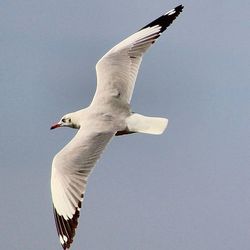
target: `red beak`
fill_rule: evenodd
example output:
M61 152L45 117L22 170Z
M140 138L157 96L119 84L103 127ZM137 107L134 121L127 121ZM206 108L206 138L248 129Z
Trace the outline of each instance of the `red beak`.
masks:
M51 129L51 130L62 126L59 124L55 124L53 125L52 125L50 129Z

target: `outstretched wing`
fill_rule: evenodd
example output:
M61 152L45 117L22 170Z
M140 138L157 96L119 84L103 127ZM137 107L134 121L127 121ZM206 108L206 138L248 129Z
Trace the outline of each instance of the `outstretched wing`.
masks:
M86 188L88 178L96 162L100 156L103 150L113 135L111 132L99 133L86 131L86 129L80 129L76 136L54 157L52 165L51 186L52 197L54 209L54 214L58 235L63 249L68 249L73 241L78 222L78 220L80 213L81 204L83 200Z
M142 57L147 50L167 28L180 13L183 8L182 4L178 6L147 25L140 30L118 44L105 54L98 62L96 66L97 78L97 87L93 102L97 102L111 97L118 96L123 102L130 103L135 83Z

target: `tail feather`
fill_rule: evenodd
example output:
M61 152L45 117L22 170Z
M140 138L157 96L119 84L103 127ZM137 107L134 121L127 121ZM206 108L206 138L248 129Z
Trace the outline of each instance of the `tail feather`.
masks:
M126 119L128 131L133 132L138 132L142 133L153 134L157 135L162 134L165 130L167 126L168 122L168 119L159 117L149 117L138 114L135 113Z

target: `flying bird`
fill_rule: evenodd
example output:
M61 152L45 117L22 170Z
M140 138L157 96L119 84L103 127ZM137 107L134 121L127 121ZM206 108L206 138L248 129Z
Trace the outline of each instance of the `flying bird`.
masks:
M96 65L97 81L97 88L91 104L86 108L64 115L59 122L52 126L51 129L62 127L68 127L78 129L77 133L71 141L58 153L55 156L52 163L51 184L51 189L55 222L60 242L63 249L69 249L73 241L78 223L81 205L85 194L88 178L101 154L105 147L114 135L120 136L133 133L162 134L166 128L168 123L168 119L157 117L149 117L136 113L131 110L130 103L136 79L143 55L175 19L182 12L183 6L179 5L145 26L135 33L116 45L101 58Z

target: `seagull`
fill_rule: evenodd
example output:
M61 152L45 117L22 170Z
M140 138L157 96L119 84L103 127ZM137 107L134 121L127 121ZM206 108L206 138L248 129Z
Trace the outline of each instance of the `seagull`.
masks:
M143 55L183 10L183 6L179 5L145 26L138 31L119 43L110 50L100 59L96 65L97 81L97 88L91 104L86 108L64 115L59 122L53 125L51 129L62 127L70 127L78 130L76 134L70 142L60 151L55 156L52 163L51 182L51 190L55 222L60 242L63 249L69 249L73 241L78 223L81 205L85 194L88 178L105 147L114 135L119 136L133 133L162 134L166 128L168 123L168 119L159 117L149 117L136 113L131 110L130 103L136 79Z

